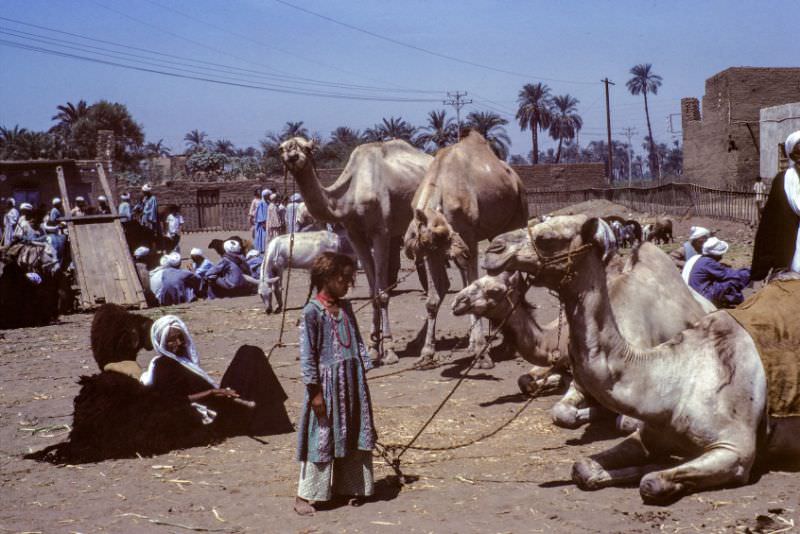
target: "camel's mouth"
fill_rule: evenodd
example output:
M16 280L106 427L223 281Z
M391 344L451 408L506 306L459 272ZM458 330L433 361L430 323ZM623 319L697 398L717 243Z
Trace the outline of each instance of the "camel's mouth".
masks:
M452 311L455 316L461 316L473 312L475 306L471 304L470 299L465 296L460 296L458 294L452 304Z

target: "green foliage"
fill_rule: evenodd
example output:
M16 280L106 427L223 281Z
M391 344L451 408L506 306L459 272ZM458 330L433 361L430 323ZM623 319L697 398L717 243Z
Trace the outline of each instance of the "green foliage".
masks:
M531 129L532 145L532 163L537 165L539 156L538 145L538 129L548 129L552 120L552 100L550 89L545 83L525 84L518 94L518 109L516 116L522 131Z
M193 174L198 172L217 173L221 172L228 161L228 157L224 154L218 152L200 151L193 154L186 160L186 169L189 174Z
M496 113L492 112L480 112L472 111L467 117L467 127L480 133L489 143L498 158L505 160L507 156L511 142L504 127L509 122Z
M129 187L138 187L142 185L147 181L144 176L138 173L131 171L124 171L115 174L119 183L125 184Z
M135 167L141 155L141 147L144 142L144 135L141 126L131 116L125 105L102 100L91 105L86 112L71 124L66 139L69 157L73 157L77 159L94 159L98 156L96 152L97 130L110 130L114 132L115 138L114 160L118 162L126 169Z

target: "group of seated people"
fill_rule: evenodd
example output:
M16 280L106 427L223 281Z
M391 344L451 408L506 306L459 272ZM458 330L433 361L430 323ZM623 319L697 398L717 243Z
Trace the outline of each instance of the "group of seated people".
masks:
M725 241L713 236L707 228L696 226L691 228L688 240L681 247L670 255L682 269L682 276L686 284L717 307L733 307L744 301L743 289L749 285L751 280L751 272L749 268L735 269L723 263L722 259L729 248L729 244Z
M145 296L150 306L162 306L180 304L206 298L211 299L241 296L254 294L258 286L258 278L263 257L256 250L251 250L245 256L242 252L242 242L232 239L223 242L223 255L216 264L207 258L202 249L194 247L190 253L191 262L187 268L182 268L182 259L180 253L173 251L161 257L157 267L149 271L146 264L151 251L146 247L139 247L133 253L138 275L145 291Z

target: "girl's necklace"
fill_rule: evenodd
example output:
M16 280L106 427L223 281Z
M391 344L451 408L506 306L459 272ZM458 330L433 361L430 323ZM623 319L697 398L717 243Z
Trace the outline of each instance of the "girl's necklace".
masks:
M333 320L333 329L335 338L343 348L349 349L352 344L352 335L349 326L349 322L346 315L342 309L339 310L338 318L333 315L330 311L330 307L339 304L339 299L335 299L323 292L318 292L316 296L317 300L324 306L328 314ZM342 338L339 330L343 328L346 333L346 343Z

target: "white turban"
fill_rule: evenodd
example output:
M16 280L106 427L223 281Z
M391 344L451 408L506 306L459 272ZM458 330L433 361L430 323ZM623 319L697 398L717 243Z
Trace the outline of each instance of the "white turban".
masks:
M99 195L97 200L99 201L97 202L107 202L107 198L103 195Z
M151 191L152 188L150 184L146 183L141 188L143 192L147 192Z
M146 256L150 253L150 249L148 247L140 246L135 250L133 254L134 258L139 259L140 259Z
M54 206L61 203L61 199L58 197L54 197L52 200L52 205L54 205Z
M161 257L159 261L160 266L163 267L167 266L168 262L168 257L169 256L165 255Z
M728 243L715 237L711 237L703 244L702 251L703 255L709 255L721 257L726 253L729 247Z
M692 241L699 238L703 237L710 236L710 230L704 227L696 226L692 226L690 230L689 241Z
M172 252L166 256L167 260L167 265L176 268L180 267L181 261L181 257L180 253L176 252Z
M21 204L19 208L21 210L33 210L33 206L29 203L25 202Z
M12 205L10 206L15 206L16 204L16 202L14 198L8 198L8 202Z
M142 374L140 381L145 385L153 385L153 373L156 360L161 357L170 358L204 379L214 388L219 387L200 366L199 359L192 338L185 324L177 317L173 315L165 315L154 322L151 328L151 339L153 347L157 354L150 363L147 370ZM186 357L179 356L169 351L166 347L167 334L171 328L181 330L185 338L186 348Z
M40 275L34 272L28 272L30 273L26 273L26 277L29 281L35 285L37 285L41 284L42 280L42 279Z
M262 198L267 197L272 194L272 191L270 189L266 188L267 189L263 189L261 193Z
M784 146L786 154L788 158L794 148L800 141L800 129L790 134L787 138Z
M124 200L129 200L130 198L130 194L128 193L122 193L120 196L121 199Z
M277 199L277 194L273 193L272 193L269 198L270 201L273 201Z
M223 248L225 252L232 253L241 253L241 247L238 241L232 240L228 240L223 243Z
M195 247L196 248L192 248L190 252L190 256L204 256L203 251L202 249Z
M82 196L79 196L75 197L75 202L85 202L85 198Z
M251 249L246 255L246 258L249 259L253 257L255 257L259 255L259 251L255 249Z

